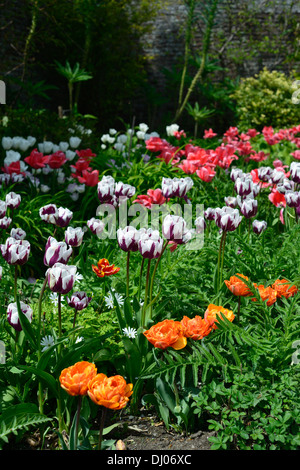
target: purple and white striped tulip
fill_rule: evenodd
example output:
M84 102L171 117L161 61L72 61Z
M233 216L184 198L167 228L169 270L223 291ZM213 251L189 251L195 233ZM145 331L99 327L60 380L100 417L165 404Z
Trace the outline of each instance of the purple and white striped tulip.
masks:
M18 208L21 202L21 197L20 195L15 193L16 192L11 192L6 195L6 199L5 201L8 208L14 209Z
M77 267L73 265L66 265L58 262L48 269L46 273L49 287L51 291L56 293L65 294L69 293L72 288L73 288L76 277Z
M18 309L17 302L13 302L15 303L10 303L7 308L7 319L10 325L17 331L21 331L22 329L19 317L19 313ZM33 313L33 311L31 307L23 302L24 301L20 301L20 308L22 313L26 316L30 323L32 321Z
M168 214L164 219L162 225L162 233L165 238L170 241L174 241L179 244L186 243L190 237L188 236L188 232L187 226L185 221L182 217L175 215Z
M184 198L189 190L191 189L193 185L193 181L190 177L180 178L174 177L176 178L165 178L165 176L162 180L162 192L164 197L169 198L176 197L180 197Z
M55 224L55 218L58 214L58 209L56 205L54 204L50 204L43 206L39 211L40 218L44 221L48 223Z
M300 206L300 192L295 192L289 191L291 192L286 192L285 196L286 204L290 207L296 208L296 207Z
M244 176L242 177L238 177L235 182L234 188L236 192L239 196L244 197L248 195L252 192L253 181L250 177Z
M56 263L67 264L72 254L72 247L68 248L67 244L64 242L59 242L55 239L56 238L49 236L45 247L44 262L45 265L51 267Z
M83 240L84 234L84 230L80 227L75 227L77 228L71 227L69 226L65 232L65 242L69 245L73 247L77 247L81 245Z
M109 175L108 176L104 175L101 180L101 181L98 182L97 189L98 198L101 203L112 203L113 199L115 195L115 181L113 177Z
M73 212L67 208L59 207L56 215L53 216L55 222L54 222L56 226L63 227L67 227L72 219L73 215Z
M4 244L0 245L1 253L3 257L9 264L14 265L22 265L26 263L28 259L30 252L30 243L26 240L16 240L15 238L9 237Z
M246 198L242 203L240 210L241 210L242 216L243 214L245 218L250 218L254 217L257 213L258 207L258 201L254 199L248 198Z
M115 186L115 196L119 198L120 197L126 198L130 198L135 194L136 190L136 188L135 187L128 184L126 184L122 182L117 182Z
M117 240L120 247L123 251L127 252L131 251L134 252L138 251L138 243L140 238L141 232L134 227L132 226L126 226L124 229L120 228L117 231Z
M215 211L215 220L216 224L222 231L226 231L227 232L236 230L241 222L242 218L242 216L240 216L239 209L234 209L226 206L222 208L216 208Z
M90 302L92 299L92 297L88 297L85 291L79 291L73 293L69 299L67 296L67 301L68 305L78 311L80 311L87 307Z
M265 221L260 221L256 219L257 220L254 220L252 224L253 230L253 232L259 235L260 234L264 231L266 230L267 226L267 222Z
M87 225L88 227L95 236L96 234L99 238L105 227L105 224L99 219L93 217L87 221Z
M11 223L12 221L13 220L9 217L5 216L4 217L0 219L0 228L3 229L7 229Z
M0 201L0 218L3 218L6 214L7 209L7 205L5 201L1 200Z
M290 166L290 176L291 180L295 183L300 183L300 162L292 162Z
M151 259L158 258L162 252L163 246L163 239L160 235L158 231L150 228L145 231L145 232L141 234L140 239L138 243L139 251L144 258Z
M19 228L12 228L10 232L10 237L15 238L17 240L24 240L26 237L26 232L22 229L18 227Z

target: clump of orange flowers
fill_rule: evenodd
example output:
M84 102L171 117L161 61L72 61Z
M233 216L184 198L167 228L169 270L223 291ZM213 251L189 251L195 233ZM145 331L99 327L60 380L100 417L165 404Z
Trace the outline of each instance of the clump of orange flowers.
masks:
M133 384L127 384L125 380L122 376L118 375L107 377L104 373L99 373L89 382L88 389L88 395L94 403L105 407L111 409L115 410L119 410L123 408L127 405L129 398L133 392Z
M176 350L182 349L187 345L187 340L183 332L183 328L180 322L170 319L166 319L160 322L159 322L143 333L151 344L160 349L165 349L171 347Z
M96 265L92 265L92 269L95 274L99 277L103 277L113 275L120 271L120 268L115 266L114 264L110 265L108 260L105 258L98 260L97 267Z
M206 311L205 310L204 318L213 329L217 329L218 318L222 318L222 314L230 321L232 322L234 320L235 316L232 311L221 306L218 306L213 304L209 304Z
M298 291L298 288L289 281L285 279L277 279L272 285L266 287L262 284L253 283L253 286L258 290L262 300L265 301L268 306L273 305L276 301L278 299L282 297L288 298L295 295ZM232 276L229 280L224 281L229 290L235 295L240 297L243 296L252 296L255 294L251 290L239 277L241 277L248 281L248 277L238 273L236 276ZM258 301L254 296L251 300L254 301Z
M125 407L132 393L133 385L131 384L127 384L124 378L119 375L108 377L102 373L98 373L95 364L86 361L82 361L62 370L59 379L61 387L71 396L83 396L87 395L97 404L109 408L117 410Z

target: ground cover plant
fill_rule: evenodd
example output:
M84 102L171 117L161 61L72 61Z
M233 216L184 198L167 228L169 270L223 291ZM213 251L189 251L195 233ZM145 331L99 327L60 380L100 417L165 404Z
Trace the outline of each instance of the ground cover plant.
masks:
M169 124L163 137L143 123L123 131L111 129L99 137L97 148L86 147L83 135L71 130L58 142L37 140L34 136L16 136L3 133L0 206L1 246L1 288L0 442L3 449L9 448L12 437L19 442L26 431L38 428L43 442L50 429L56 432L60 449L114 449L122 444L109 438L121 412L138 414L141 407L154 408L167 429L188 434L204 428L215 432L210 438L211 449L294 450L299 448L299 271L298 257L300 200L300 125L276 130L266 126L259 130L230 127L222 136L207 128L202 138L194 139L176 124Z

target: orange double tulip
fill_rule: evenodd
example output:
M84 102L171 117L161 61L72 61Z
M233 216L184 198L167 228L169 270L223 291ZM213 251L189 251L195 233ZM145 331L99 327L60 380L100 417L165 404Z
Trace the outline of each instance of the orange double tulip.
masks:
M182 326L180 322L170 319L166 319L154 325L148 330L143 333L151 344L153 344L156 348L163 349L163 350L169 347L171 347L176 350L183 349L187 343L187 339L184 335Z
M262 301L267 301L267 306L269 306L275 303L277 299L277 291L270 286L266 287L263 285L258 285L254 283L255 288L258 289L259 293L261 297ZM250 300L254 301L257 301L257 299L255 297Z
M212 330L212 326L208 323L209 322L201 317L201 316L197 315L193 318L186 317L185 315L181 321L181 324L183 328L183 333L185 337L190 338L194 340L199 340L208 335Z
M276 290L278 298L283 297L288 298L293 296L298 292L298 288L294 285L291 284L288 280L284 279L277 279L273 285L272 286L273 289Z
M88 386L89 382L96 376L97 372L96 366L92 363L86 361L78 362L71 366L62 370L59 379L61 386L69 395L74 396L83 396L87 394Z
M204 318L213 329L217 329L218 317L220 317L222 321L222 317L221 313L230 321L232 322L234 320L235 316L232 311L221 306L218 306L213 304L209 304L206 311L205 310Z
M127 384L125 380L122 376L118 375L107 377L104 373L99 373L89 382L88 387L88 395L95 404L103 406L107 408L115 410L119 410L123 408L127 405L129 398L133 392L133 384Z
M249 280L248 277L238 273L236 276L231 276L229 280L224 281L229 290L235 295L238 296L243 296L243 297L251 295L251 291L247 285L238 277L237 276L239 276L243 278L247 281Z

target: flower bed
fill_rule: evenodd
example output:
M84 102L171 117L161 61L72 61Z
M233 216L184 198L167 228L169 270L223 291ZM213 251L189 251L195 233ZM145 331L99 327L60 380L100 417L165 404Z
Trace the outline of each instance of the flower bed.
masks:
M166 428L189 434L201 430L214 431L210 438L211 449L299 449L299 363L297 352L299 341L299 273L298 258L300 195L300 126L278 130L268 127L242 132L232 126L220 137L210 129L195 143L176 125L167 126L165 138L150 132L146 124L121 134L113 129L99 139L99 149L84 148L81 139L73 136L58 144L46 141L40 143L33 137L2 137L4 159L1 176L0 219L1 230L1 347L0 384L1 396L0 441L5 449L14 433L20 440L25 430L38 428L56 430L62 449L93 449L122 448L121 443L105 437L118 423L119 413L139 414L140 407L154 408ZM105 428L107 410L115 420L115 424ZM94 429L93 424L100 415L100 429Z

